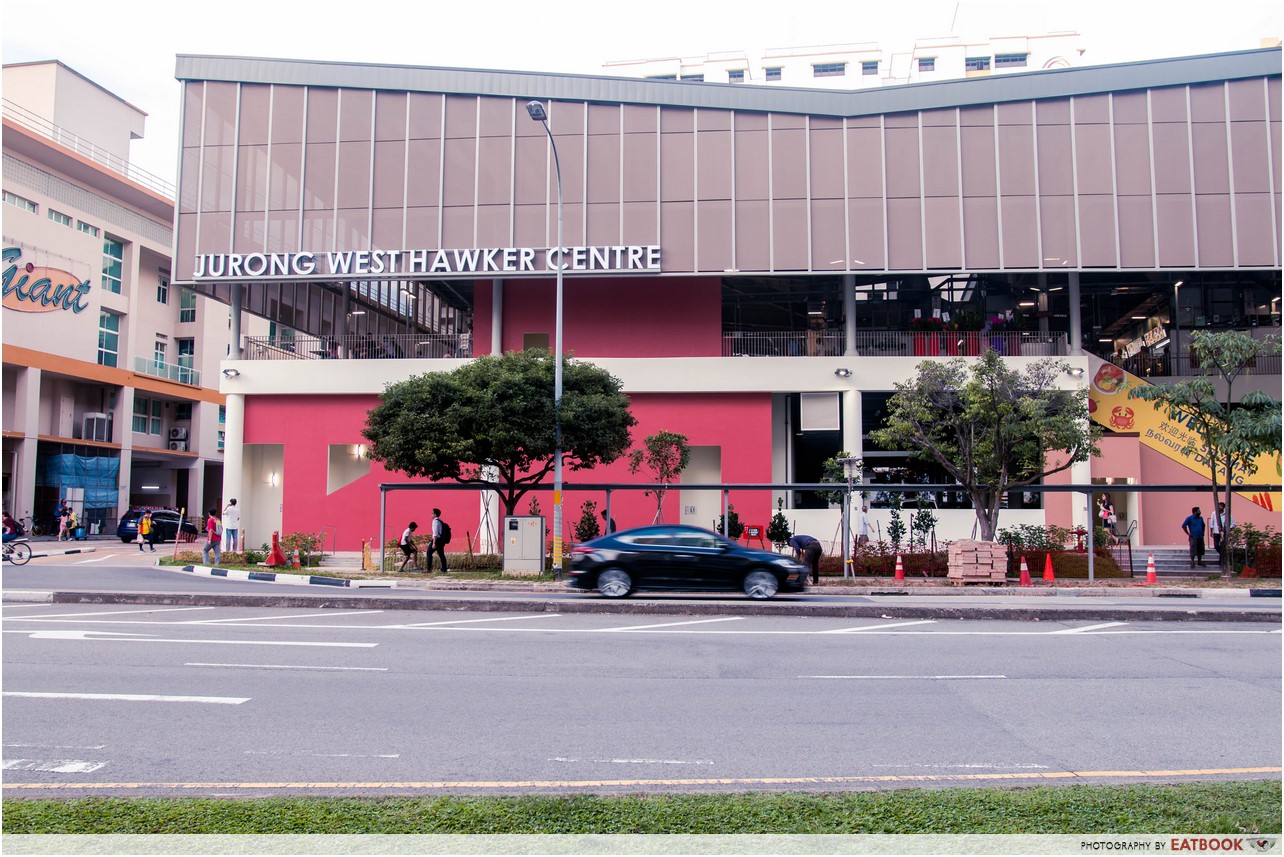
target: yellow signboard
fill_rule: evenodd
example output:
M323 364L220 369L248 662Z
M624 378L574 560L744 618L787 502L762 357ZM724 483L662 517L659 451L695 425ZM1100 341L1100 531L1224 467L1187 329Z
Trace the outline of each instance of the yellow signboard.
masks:
M1185 466L1205 480L1210 476L1209 464L1202 452L1197 432L1187 425L1188 417L1184 414L1175 419L1169 419L1164 408L1156 403L1128 396L1131 389L1150 386L1150 382L1129 373L1115 365L1097 358L1090 358L1091 376L1089 406L1091 418L1109 430L1117 432L1136 432L1142 444ZM1257 470L1252 474L1237 473L1233 479L1236 484L1247 482L1275 482L1281 478L1281 460L1279 452L1259 455L1256 460ZM1264 508L1273 511L1281 509L1281 495L1277 493L1255 493L1235 492ZM1224 484L1226 472L1224 467L1218 467L1218 481ZM1183 452L1189 445L1194 447L1190 453Z

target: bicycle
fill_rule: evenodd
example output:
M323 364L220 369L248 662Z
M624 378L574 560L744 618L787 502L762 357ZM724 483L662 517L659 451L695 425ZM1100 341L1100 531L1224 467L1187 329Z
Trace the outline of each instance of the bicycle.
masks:
M30 559L32 554L30 546L25 539L20 538L3 543L3 560L18 565L23 565Z
M43 528L29 514L19 519L19 523L23 526L25 532L33 536L39 536L44 534Z

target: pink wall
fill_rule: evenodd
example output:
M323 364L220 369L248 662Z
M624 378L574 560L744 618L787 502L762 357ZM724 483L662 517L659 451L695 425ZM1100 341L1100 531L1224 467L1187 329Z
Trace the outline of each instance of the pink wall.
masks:
M314 531L331 524L337 528L337 548L358 551L362 539L377 536L379 519L379 483L412 481L373 462L369 475L326 494L329 445L360 443L366 412L378 403L375 396L247 396L245 419L245 444L284 444L283 487L284 491L283 532ZM771 397L767 394L722 394L709 396L643 395L632 397L632 411L639 423L633 431L634 446L640 446L643 438L662 429L686 434L693 446L721 446L722 480L732 482L770 482L771 473ZM424 527L431 518L431 507L440 508L456 534L451 548L464 551L466 533L476 533L480 516L478 496L474 491L446 490L389 493L388 498L388 528L384 538L395 538L412 518ZM612 495L612 514L620 528L651 522L655 502L638 491L620 491ZM565 472L567 483L650 482L642 474L630 475L625 460L594 470ZM579 517L582 503L591 499L604 509L604 492L565 492L564 515L568 531ZM680 520L677 490L666 497L666 520ZM551 488L537 494L543 514L551 520L552 505ZM530 494L517 504L520 515L528 512Z
M563 278L564 352L584 358L601 357L721 356L722 302L720 281L716 278L616 278L610 279ZM554 345L556 280L521 280L507 280L503 287L503 351L521 350L525 333L548 333L550 347ZM475 287L474 341L477 354L490 352L492 295L489 281L478 280Z

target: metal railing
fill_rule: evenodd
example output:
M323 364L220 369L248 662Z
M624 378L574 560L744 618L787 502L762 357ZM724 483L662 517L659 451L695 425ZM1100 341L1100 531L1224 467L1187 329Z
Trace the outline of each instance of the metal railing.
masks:
M242 359L255 360L377 359L401 359L468 358L472 356L471 334L408 334L386 335L377 338L370 335L353 334L342 336L247 337L243 339Z
M855 338L857 356L892 356L937 357L976 356L991 348L1006 356L1066 356L1069 352L1067 335L1063 333L1046 333L1022 331L991 332L973 331L857 331ZM845 333L827 330L819 332L799 331L764 332L725 332L723 338L723 356L840 356L845 351Z
M8 99L3 99L3 115L10 121L71 150L171 200L175 198L176 190L174 184L152 173L134 166L126 160L22 107Z
M1142 355L1134 355L1130 357L1104 357L1110 362L1141 378L1156 377L1193 377L1211 374L1207 367L1201 367L1199 360L1188 354L1153 357ZM1281 375L1281 354L1259 354L1247 364L1249 371L1255 375Z
M200 386L201 371L189 367L173 364L158 362L153 358L148 358L139 356L134 358L134 372L160 378L191 386Z

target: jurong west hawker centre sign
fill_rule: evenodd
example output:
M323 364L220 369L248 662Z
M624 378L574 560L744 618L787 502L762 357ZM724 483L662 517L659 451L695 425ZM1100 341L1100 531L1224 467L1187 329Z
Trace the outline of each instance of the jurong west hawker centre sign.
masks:
M615 245L609 246L546 248L422 249L416 250L273 253L200 254L195 257L193 280L198 282L297 279L332 280L338 278L446 277L464 275L540 275L558 271L580 273L660 273L660 247L656 245Z

